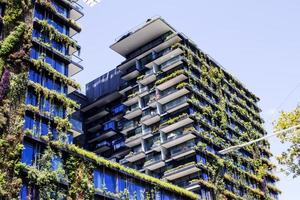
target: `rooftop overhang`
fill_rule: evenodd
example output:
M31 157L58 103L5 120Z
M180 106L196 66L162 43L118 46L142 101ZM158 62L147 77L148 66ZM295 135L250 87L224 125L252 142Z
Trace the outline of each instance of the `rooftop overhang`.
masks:
M176 32L170 25L161 18L156 18L149 20L144 24L143 24L137 28L134 29L136 30L131 31L124 35L119 39L114 44L110 46L110 48L124 57L135 50L136 49L144 45L165 33L169 31Z

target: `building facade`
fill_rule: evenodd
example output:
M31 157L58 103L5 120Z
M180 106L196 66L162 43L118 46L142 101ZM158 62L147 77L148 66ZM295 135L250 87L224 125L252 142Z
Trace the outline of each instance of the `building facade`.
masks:
M82 70L81 61L79 55L80 47L74 37L81 29L77 21L83 16L82 8L76 1L60 0L38 0L34 1L20 0L7 0L0 2L1 25L0 64L0 192L0 199L20 199L24 200L53 199L57 200L70 199L78 200L91 199L152 199L163 200L174 199L178 200L193 199L199 199L198 195L179 187L125 167L117 163L110 161L77 147L73 144L73 138L82 135L81 113L77 111L80 104L84 105L87 100L85 96L79 93L68 94L78 89L80 85L70 78Z
M116 52L126 59L112 71L87 84L87 92L88 104L81 109L83 118L84 138L80 139L84 147L98 154L144 173L167 181L200 195L202 199L277 199L280 192L275 185L278 178L271 173L275 167L270 161L269 142L261 142L254 146L249 146L227 156L218 155L217 152L227 147L258 138L266 134L262 125L264 121L260 116L260 110L256 103L260 100L211 57L200 49L188 38L183 34L178 32L161 18L152 18L142 25L119 38L111 47Z

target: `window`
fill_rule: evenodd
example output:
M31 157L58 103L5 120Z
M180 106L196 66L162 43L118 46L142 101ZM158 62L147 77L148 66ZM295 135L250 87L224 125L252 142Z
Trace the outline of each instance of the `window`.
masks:
M60 157L56 156L55 155L52 159L52 169L53 171L57 171L62 164L62 161Z
M106 131L111 129L115 130L115 121L110 121L106 123L103 125L103 130Z
M41 135L48 135L48 124L44 121L42 121L41 126Z
M29 105L37 106L37 97L33 92L29 90L27 93L26 100L26 104L31 104Z
M35 162L36 150L33 144L26 142L24 142L24 145L21 158L22 163L24 163L30 166L32 166L34 163Z
M126 186L126 182L124 178L123 177L119 177L118 180L118 192L123 192L125 190Z
M124 112L125 108L126 107L122 104L120 105L118 105L112 108L112 111L114 115Z
M41 83L41 75L36 70L30 69L29 72L29 80L30 80L37 83Z
M99 189L103 188L104 183L103 182L103 173L99 170L95 170L94 173L94 187L97 189Z
M20 199L23 200L28 200L28 197L27 199L28 195L28 189L26 185L23 185L20 192Z
M202 155L197 155L197 162L202 162L200 163L206 164L206 158Z
M34 121L32 117L27 115L25 115L25 120L24 129L28 129L32 130L33 129Z
M204 172L203 171L202 176L203 180L208 181L209 179L208 174Z
M105 185L107 189L107 191L115 193L116 191L116 176L114 176L114 174L110 172L106 172L104 177Z

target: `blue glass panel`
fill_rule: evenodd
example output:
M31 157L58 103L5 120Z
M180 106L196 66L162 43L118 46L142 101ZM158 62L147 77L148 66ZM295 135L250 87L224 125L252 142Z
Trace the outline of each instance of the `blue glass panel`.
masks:
M119 177L118 182L118 192L123 192L125 190L126 186L126 181L121 177Z
M48 124L44 122L42 122L41 125L41 135L47 135L48 133Z
M72 134L70 133L68 133L67 136L68 141L66 142L69 144L73 144L73 140L74 138Z
M26 115L25 118L24 129L33 129L33 125L34 121L32 117Z
M116 191L116 177L112 174L108 172L106 173L105 174L105 185L107 189L107 191L115 193Z
M30 166L33 165L34 158L35 156L35 150L33 145L27 142L24 142L24 145L21 158L22 163L24 163Z
M97 189L101 189L103 186L103 173L99 170L95 170L94 173L94 177L93 175L94 179L94 187Z
M209 177L208 179L208 174L203 172L202 175L203 180L208 181Z
M53 171L57 171L59 168L59 167L62 163L62 161L60 157L56 156L55 155L52 159L52 163L51 161L52 165L52 169Z
M29 200L27 199L28 193L28 189L26 185L23 185L20 192L20 199L23 200Z

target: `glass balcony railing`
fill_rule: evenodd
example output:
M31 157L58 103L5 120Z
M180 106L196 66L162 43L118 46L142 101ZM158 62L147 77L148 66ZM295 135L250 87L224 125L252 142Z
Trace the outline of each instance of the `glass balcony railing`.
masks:
M136 121L131 120L126 122L125 122L123 126L123 129L127 129L132 128L138 125L138 122Z
M165 112L182 104L186 103L188 99L185 95L184 97L181 97L168 103L163 106L163 108L164 112Z
M153 156L149 156L145 159L147 160L144 165L149 165L156 162L162 161L162 156L160 155L157 155Z
M175 63L183 59L183 57L181 56L177 56L165 62L160 65L160 69L162 70Z
M170 153L171 157L182 153L187 151L193 149L193 148L195 145L196 144L192 141L193 142L189 142L183 145L178 146L170 150Z
M129 107L128 106L126 113L129 113L135 111L139 109L139 104L137 103L133 105Z

